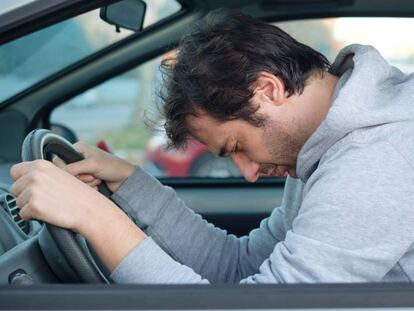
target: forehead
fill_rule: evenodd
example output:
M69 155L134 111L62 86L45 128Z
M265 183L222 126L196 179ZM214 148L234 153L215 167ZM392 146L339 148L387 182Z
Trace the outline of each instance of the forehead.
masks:
M238 120L226 121L220 121L206 114L202 114L197 116L191 116L187 117L186 121L188 126L190 130L191 135L196 139L202 143L208 146L210 150L217 153L227 139L236 135L238 131Z
M205 113L199 113L195 115L189 115L186 117L186 121L191 131L201 131L211 126L218 126L224 123L211 116Z
M193 137L201 142L206 144L203 138L207 134L213 132L223 132L222 126L224 122L219 121L216 119L204 113L197 115L191 115L186 118L186 122L190 131L190 132Z

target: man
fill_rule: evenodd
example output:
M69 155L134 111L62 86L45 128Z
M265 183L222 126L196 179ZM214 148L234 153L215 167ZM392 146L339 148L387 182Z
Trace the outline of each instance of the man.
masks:
M85 155L86 160L66 166L64 171L44 161L18 164L12 168L11 175L16 181L12 188L24 219L36 218L80 232L88 239L112 273L112 278L118 282L155 283L206 283L226 282L239 283L411 281L414 276L414 214L412 206L414 201L414 154L411 150L414 143L414 77L405 75L397 69L388 65L373 47L353 45L342 50L332 66L319 53L297 42L279 29L232 11L215 11L200 22L181 42L177 59L166 63L167 87L163 96L167 133L173 145L182 145L188 137L194 137L208 146L211 151L221 156L230 156L247 179L253 182L261 175L288 176L282 204L248 236L239 239L209 224L191 211L176 197L174 192L128 162L81 144L76 145ZM92 189L103 179L115 193L112 199L137 220L140 230L112 203Z

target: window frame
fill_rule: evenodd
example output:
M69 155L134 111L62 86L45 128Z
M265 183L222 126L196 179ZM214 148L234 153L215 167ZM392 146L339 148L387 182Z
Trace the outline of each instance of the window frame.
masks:
M299 310L306 309L320 310L333 309L367 309L371 310L377 308L383 310L387 308L391 310L414 307L414 284L400 283L362 283L357 284L312 284L248 285L121 285L61 285L11 286L0 286L0 308L31 310L51 309L56 310L67 310L68 306L72 310L208 310L230 310L293 309Z

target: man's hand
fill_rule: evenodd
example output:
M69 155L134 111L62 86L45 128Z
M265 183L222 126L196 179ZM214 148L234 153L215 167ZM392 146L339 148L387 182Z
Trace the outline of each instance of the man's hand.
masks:
M58 168L50 162L43 160L38 160L31 162L24 162L13 166L10 171L11 176L15 182L12 186L11 191L17 198L17 204L20 209L20 214L23 219L28 220L35 218L65 228L80 232L85 225L86 216L96 213L96 208L104 204L109 205L101 199L95 191L72 176L64 171Z
M84 143L78 142L74 146L86 159L66 165L61 159L57 158L53 161L56 165L82 181L92 187L95 188L104 180L112 192L116 192L125 180L132 174L135 169L135 166L127 161L104 151L98 148L90 146Z
M81 234L90 242L110 271L112 271L131 249L146 238L145 234L112 202L86 184L46 160L36 160L31 162L24 162L15 165L10 169L10 174L14 181L11 190L17 197L17 205L20 209L20 215L24 220L37 219L54 225L72 230Z

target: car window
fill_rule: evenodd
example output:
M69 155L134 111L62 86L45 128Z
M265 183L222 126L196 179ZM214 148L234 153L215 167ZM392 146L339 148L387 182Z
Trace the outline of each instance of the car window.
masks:
M144 125L144 114L150 115L152 121L157 110L157 100L156 92L161 82L159 66L162 58L158 58L86 92L66 103L53 112L51 122L67 126L74 131L80 140L109 149L116 154L143 166L147 171L159 177L219 177L224 178L240 176L240 172L229 159L218 158L209 152L205 146L195 141L190 141L185 150L166 149L167 141L163 129L156 131ZM352 43L371 44L378 48L390 62L406 72L414 72L414 42L405 36L406 30L414 28L414 20L399 18L331 18L275 23L297 39L323 53L331 62L342 47ZM162 120L157 120L155 116L155 123L162 124Z
M11 42L0 46L0 82L2 86L0 94L0 102L35 84L43 79L84 58L132 34L133 32L122 28L119 32L115 31L115 27L108 24L99 18L99 9L97 9L53 25ZM175 1L157 0L147 0L147 8L144 23L144 28L180 10L181 6Z
M340 49L347 45L355 43L371 45L378 49L385 58L393 65L408 73L414 71L414 42L406 37L406 31L414 26L414 20L409 18L364 18L333 18L282 22L274 23L299 41L310 46L324 54L332 63Z

